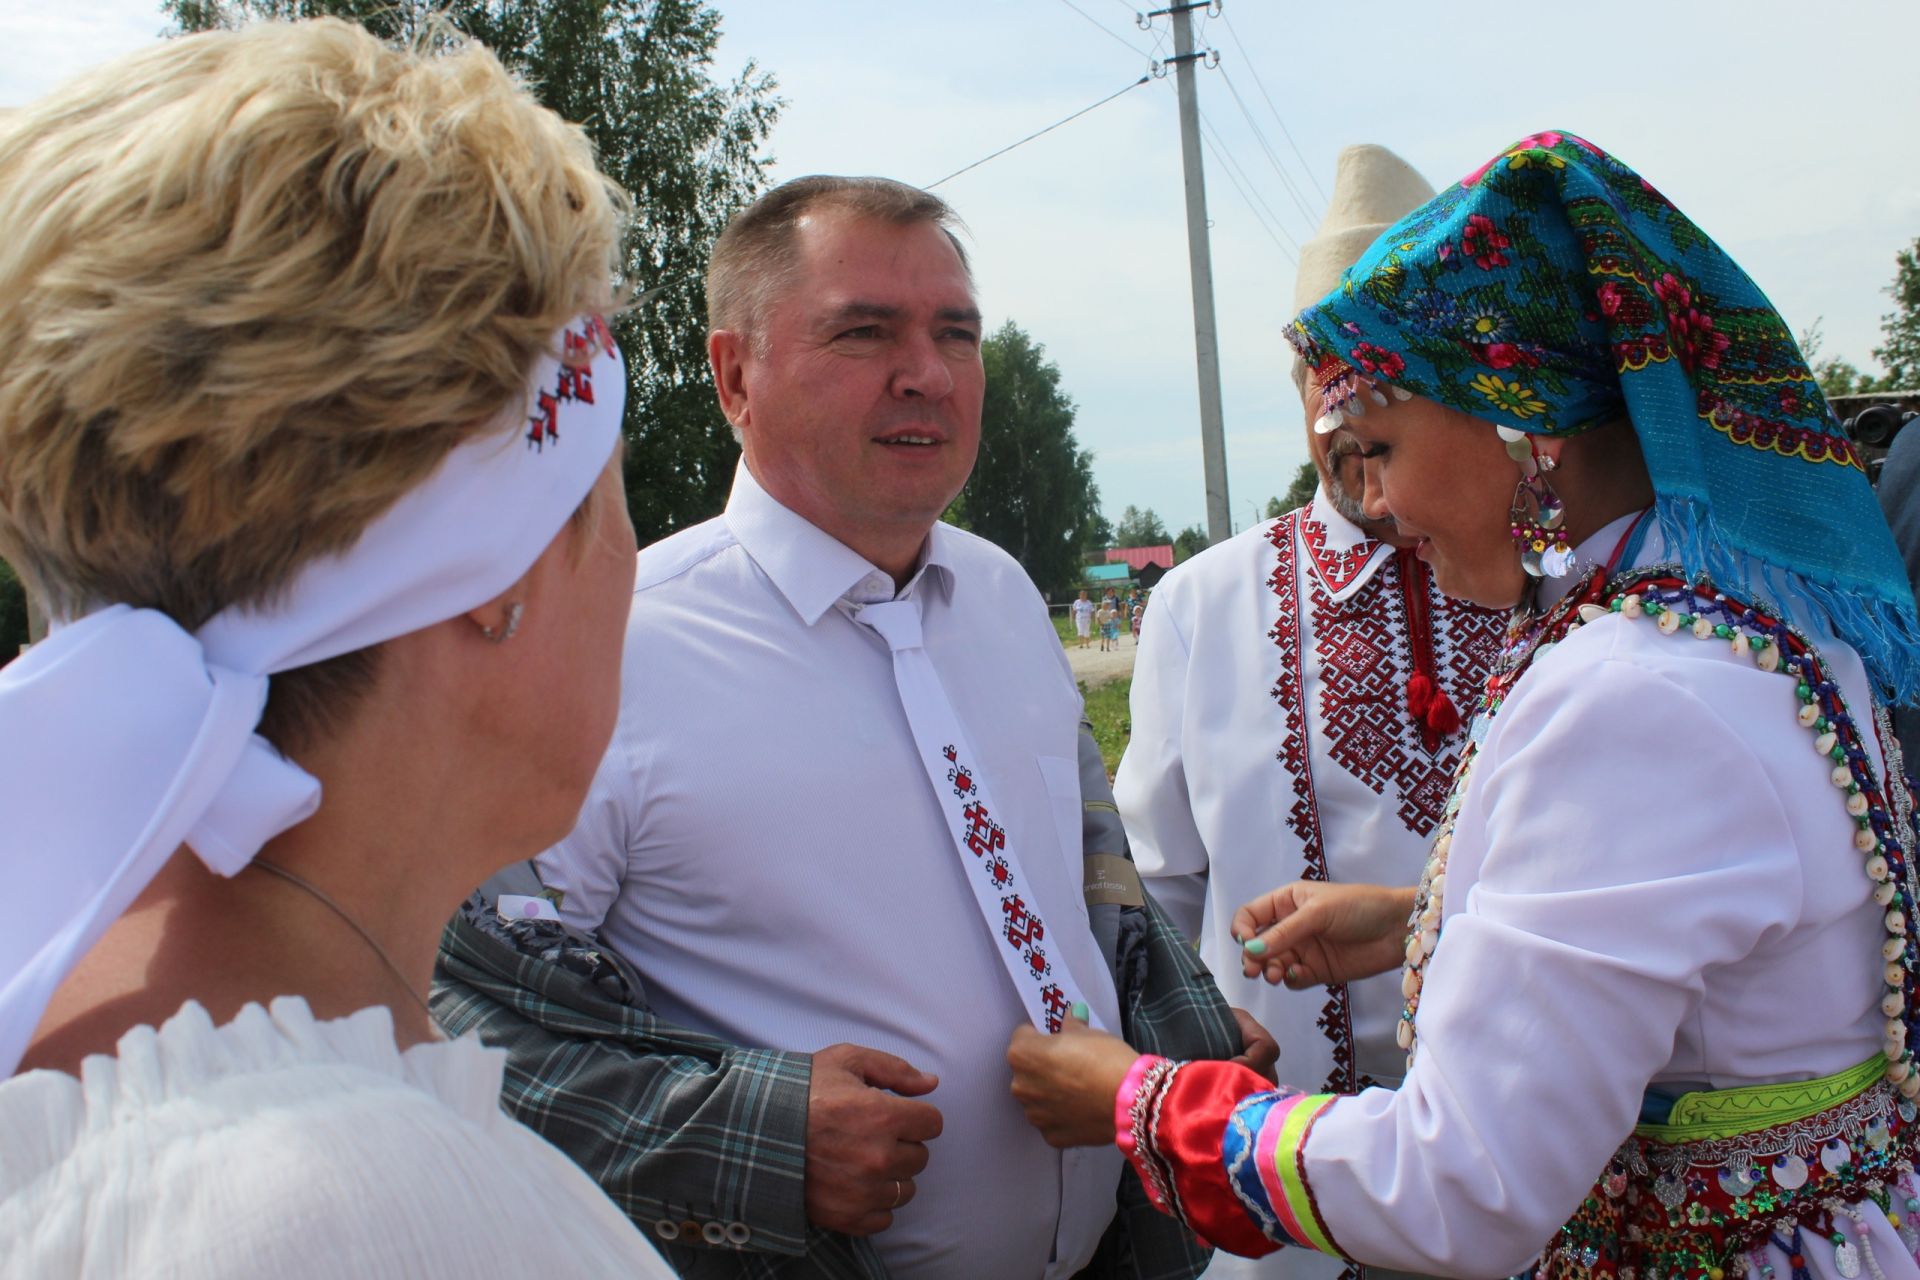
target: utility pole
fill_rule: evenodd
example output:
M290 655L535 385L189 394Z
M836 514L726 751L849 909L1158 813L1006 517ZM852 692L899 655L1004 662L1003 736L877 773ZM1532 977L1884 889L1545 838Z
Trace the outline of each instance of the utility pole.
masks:
M1204 2L1179 4L1146 16L1165 14L1171 17L1176 55L1166 60L1175 65L1178 108L1181 137L1200 410L1201 435L1209 540L1215 544L1231 536L1231 526L1208 220L1206 207L1194 66L1204 55L1195 53L1190 12L1209 7Z

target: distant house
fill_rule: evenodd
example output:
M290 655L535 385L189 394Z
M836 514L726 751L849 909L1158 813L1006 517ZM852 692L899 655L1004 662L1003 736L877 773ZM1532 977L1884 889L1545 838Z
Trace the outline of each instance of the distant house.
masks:
M1108 549L1105 554L1107 564L1124 563L1136 573L1151 565L1158 566L1163 572L1174 567L1174 551L1171 543L1162 545Z
M1117 590L1132 584L1132 569L1124 561L1086 566L1082 573L1082 587L1092 592L1110 588Z

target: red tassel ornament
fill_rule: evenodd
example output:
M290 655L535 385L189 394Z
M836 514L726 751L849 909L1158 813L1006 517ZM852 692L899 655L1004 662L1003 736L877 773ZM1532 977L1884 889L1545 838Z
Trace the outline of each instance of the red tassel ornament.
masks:
M1430 730L1443 738L1460 730L1462 719L1455 705L1443 690L1436 689L1430 705L1425 713L1425 723Z
M1417 669L1410 677L1407 683L1407 708L1414 720L1419 723L1427 723L1436 693L1435 683L1427 672Z
M1410 549L1398 552L1409 637L1409 643L1414 669L1407 681L1407 706L1410 718L1429 752L1437 751L1445 738L1459 730L1462 723L1460 713L1437 678L1427 598L1427 567Z

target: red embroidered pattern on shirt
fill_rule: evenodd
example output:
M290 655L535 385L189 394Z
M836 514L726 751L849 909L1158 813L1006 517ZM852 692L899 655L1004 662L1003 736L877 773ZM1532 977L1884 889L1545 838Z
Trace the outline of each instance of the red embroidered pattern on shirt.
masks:
M1318 582L1310 583L1308 592L1320 678L1320 721L1328 736L1328 756L1350 775L1397 804L1397 815L1406 829L1425 837L1439 824L1464 739L1456 732L1430 753L1407 710L1406 682L1413 669L1409 632L1401 594L1402 560L1397 556L1382 564L1365 587L1338 603ZM1428 575L1429 616L1434 620L1435 674L1456 706L1471 709L1476 703L1505 622L1505 614L1450 600L1434 588Z
M1275 568L1267 583L1279 601L1278 615L1269 635L1281 652L1280 675L1270 693L1282 710L1285 729L1280 758L1296 798L1288 815L1289 826L1301 843L1304 864L1302 878L1326 881L1328 876L1309 759L1301 659L1296 535L1301 515L1297 510L1280 518L1267 535L1277 551ZM1334 1066L1323 1085L1324 1093L1354 1093L1359 1089L1346 984L1332 984L1327 987L1328 999L1316 1024L1330 1041Z
M1278 753L1296 798L1287 820L1303 849L1303 879L1330 879L1312 778L1299 610L1311 608L1321 684L1318 730L1328 734L1328 756L1379 795L1391 781L1398 819L1412 832L1426 837L1438 824L1463 738L1454 734L1437 753L1429 753L1406 708L1406 676L1412 666L1398 560L1388 560L1356 594L1337 604L1331 594L1351 583L1376 544L1364 543L1347 553L1325 553L1325 527L1295 511L1278 520L1268 534L1278 556L1269 583L1280 606L1270 636L1280 651L1280 675L1271 692L1285 717L1282 750ZM1439 593L1428 580L1429 616L1434 619L1435 670L1456 705L1470 710L1476 703L1505 624L1505 614L1453 601ZM1349 989L1345 984L1331 984L1317 1024L1331 1044L1334 1064L1323 1091L1349 1094L1376 1082L1359 1074L1354 1050ZM1306 574L1304 595L1296 564L1302 544L1315 559L1315 573Z
M1280 516L1267 535L1277 552L1276 566L1267 584L1279 600L1278 615L1269 636L1280 650L1280 675L1270 693L1283 712L1284 738L1279 757L1290 779L1295 798L1288 817L1289 826L1302 843L1306 866L1305 879L1327 879L1316 804L1313 793L1305 730L1304 694L1300 678L1302 656L1299 631L1295 540L1300 511Z
M1317 574L1328 591L1338 594L1355 581L1380 544L1378 540L1364 537L1345 551L1330 550L1327 545L1328 528L1325 524L1304 514L1313 508L1302 508L1299 528L1301 536Z
M956 796L969 799L962 811L961 842L975 858L975 874L982 875L997 894L1010 886L1014 878L1011 864L1001 853L1007 846L1006 830L993 819L974 782L972 769L959 758L956 746L949 744L941 749L948 766L946 777ZM1018 893L1002 893L999 899L1002 918L1000 936L1021 956L1031 979L1038 985L1046 1027L1050 1033L1061 1029L1069 1003L1060 985L1045 980L1052 976L1051 961L1042 945L1047 932L1043 920Z

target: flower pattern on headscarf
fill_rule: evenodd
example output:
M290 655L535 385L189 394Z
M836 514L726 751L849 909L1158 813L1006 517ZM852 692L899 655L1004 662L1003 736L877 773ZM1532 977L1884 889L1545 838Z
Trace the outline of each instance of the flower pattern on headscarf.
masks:
M1858 650L1877 679L1905 700L1920 692L1920 628L1907 578L1866 478L1863 456L1838 425L1786 323L1744 271L1682 212L1630 167L1570 132L1548 131L1525 137L1389 228L1344 275L1341 285L1290 323L1286 337L1313 371L1325 416L1364 412L1379 383L1530 434L1568 435L1623 418L1631 421L1648 465L1664 533L1689 573L1744 586L1758 573L1783 609L1823 621Z

